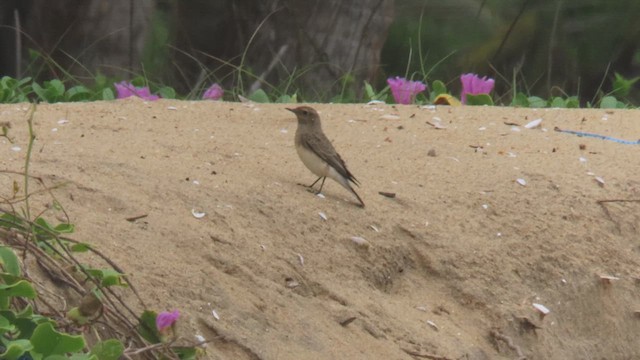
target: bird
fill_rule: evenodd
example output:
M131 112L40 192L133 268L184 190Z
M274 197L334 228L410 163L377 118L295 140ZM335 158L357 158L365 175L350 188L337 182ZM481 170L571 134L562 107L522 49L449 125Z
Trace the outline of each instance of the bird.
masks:
M300 159L309 170L319 178L309 186L310 190L318 181L322 179L320 187L316 194L320 193L327 177L331 178L348 190L358 199L361 207L365 206L363 201L350 184L352 183L359 187L359 182L355 177L348 169L344 161L337 152L332 144L323 132L320 118L316 110L308 106L301 106L294 108L285 108L295 114L297 118L298 124L295 136L295 146Z

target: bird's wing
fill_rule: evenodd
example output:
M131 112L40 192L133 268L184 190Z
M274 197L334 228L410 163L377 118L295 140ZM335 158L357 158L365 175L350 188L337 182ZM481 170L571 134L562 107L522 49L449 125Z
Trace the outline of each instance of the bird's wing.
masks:
M324 134L309 134L309 133L302 136L301 141L305 147L312 150L316 155L326 162L340 174L350 181L357 185L360 185L358 181L352 173L348 170L344 161L336 151L332 144Z

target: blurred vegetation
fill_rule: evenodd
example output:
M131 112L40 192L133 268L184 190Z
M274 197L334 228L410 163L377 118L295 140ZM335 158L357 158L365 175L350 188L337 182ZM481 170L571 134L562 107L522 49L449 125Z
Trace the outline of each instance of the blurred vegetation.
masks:
M153 92L171 92L181 98L198 99L206 87L217 81L224 87L226 100L237 100L239 95L265 101L314 101L355 102L388 96L387 77L401 76L426 82L433 92L417 97L418 101L434 101L434 80L441 80L449 93L456 96L460 93L459 75L471 72L496 78L493 102L506 105L597 106L614 98L623 104L640 105L640 23L636 19L640 12L640 1L636 0L517 0L379 0L346 5L337 0L332 0L308 13L309 4L303 0L236 0L232 2L153 0L93 6L101 1L93 0L66 12L64 2L39 4L59 4L30 20L30 11L16 7L24 16L23 73L15 76L0 62L0 75L12 75L15 81L6 80L0 84L0 96L15 101L25 98L60 101L108 99L113 97L104 87L114 82L133 79L135 84L149 86ZM9 53L15 28L0 25L0 53ZM61 20L47 30L40 20L48 13L55 13ZM87 13L99 20L100 27L88 35ZM39 83L34 86L21 81L26 75ZM24 4L14 0L3 4L0 8ZM128 48L129 54L113 55ZM108 23L117 28L107 32ZM343 26L326 26L327 21ZM102 57L111 54L112 63Z
M496 94L503 97L501 103L510 103L514 85L517 91L546 98L561 96L577 95L584 106L588 102L594 103L603 96L611 94L636 105L640 103L640 91L631 83L615 89L616 72L622 80L631 79L640 74L640 22L636 19L640 11L640 0L588 0L576 1L554 0L468 0L432 1L402 0L396 2L396 16L383 51L382 58L384 73L389 76L401 74L427 76L429 80L440 79L455 88L460 86L458 77L461 73L472 72L496 78Z

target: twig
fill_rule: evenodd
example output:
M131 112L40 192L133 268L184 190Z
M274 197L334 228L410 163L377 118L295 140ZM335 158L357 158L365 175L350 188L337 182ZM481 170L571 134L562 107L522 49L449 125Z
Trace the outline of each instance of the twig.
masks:
M452 359L445 356L441 356L425 353L421 353L407 349L403 348L400 349L404 351L404 352L412 356L420 358L424 358L432 360L450 360Z
M603 200L597 200L598 205L599 204L617 202L640 202L640 199L605 199Z
M35 112L36 108L36 104L32 103L28 113L28 117L27 121L29 133L29 139L28 146L25 159L25 171L24 185L25 203L25 207L26 219L30 220L29 194L28 190L29 186L29 168L31 156L32 151L35 138L35 135L33 131L33 119Z
M125 218L126 221L133 222L140 219L148 217L148 214L141 214L143 215L139 215L131 217Z
M22 47L21 26L18 8L14 10L15 36L15 50L16 70L15 74L17 80L22 78Z

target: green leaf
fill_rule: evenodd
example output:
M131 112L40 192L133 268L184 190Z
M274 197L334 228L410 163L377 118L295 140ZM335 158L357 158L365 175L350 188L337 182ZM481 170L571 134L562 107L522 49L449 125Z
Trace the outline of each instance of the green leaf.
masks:
M616 98L612 96L606 96L602 98L600 104L600 108L617 108L618 104L618 102Z
M33 82L32 87L33 90L40 99L40 100L44 101L48 101L47 94L45 91L45 89L40 86L37 82Z
M10 284L0 284L0 309L9 309L11 297L19 297L34 298L36 297L36 293L32 286L30 282L23 280L18 281L12 280ZM15 278L13 275L7 274L1 274L2 278L5 279L8 277Z
M25 318L18 318L14 320L14 324L18 332L20 338L30 338L38 324L34 320Z
M11 228L16 228L20 230L24 230L24 221L19 217L15 215L9 213L5 213L1 215L0 216L0 226L10 229Z
M542 108L547 107L547 101L539 97L535 96L532 96L528 98L529 106L531 108Z
M623 97L627 96L635 83L640 80L640 77L636 77L632 79L627 79L623 77L623 76L616 72L615 74L615 78L613 82L613 94L618 97Z
M269 97L263 89L258 89L250 95L249 94L248 99L258 103L270 103Z
M524 93L517 93L511 104L511 106L520 107L529 107L529 101L527 97Z
M57 225L53 230L58 233L73 233L75 229L75 226L72 224L64 223L60 223L62 224Z
M112 89L110 88L104 88L102 91L101 96L102 96L101 100L113 100L115 99L115 95Z
M36 233L45 234L49 235L56 232L55 228L47 222L44 218L40 217L39 217L33 222L37 225L35 228Z
M0 266L2 267L3 271L17 277L21 276L21 269L19 264L18 259L14 252L10 247L0 246Z
M17 314L10 310L0 310L0 315L4 318L8 320L11 325L15 328L10 330L12 333L11 337L15 339L16 338L30 338L33 331L37 325L35 316L33 316L32 310L29 304L24 310Z
M78 253L90 251L91 247L89 244L83 243L75 243L70 246L70 250L73 252L78 252Z
M366 81L364 81L364 88L367 99L372 100L377 100L375 97L376 95L370 83Z
M28 351L30 351L33 347L30 341L26 339L19 339L10 341L5 344L6 348L5 352L0 355L0 359L12 360L16 360L20 358L24 354Z
M54 79L48 82L45 82L45 86L51 93L53 95L57 98L61 98L64 95L65 91L65 87L63 83L59 80L58 79Z
M5 317L0 315L0 334L3 334L8 332L10 333L15 331L15 326L11 324L11 321Z
M37 326L30 339L33 346L34 351L45 356L58 354L62 354L80 351L84 348L85 344L84 338L80 335L76 336L66 334L56 331L51 323L47 322Z
M580 107L580 103L578 97L576 96L572 96L566 99L566 107L569 108L578 108Z
M566 107L566 103L565 100L560 97L554 97L551 102L550 107L555 108L564 108Z
M71 88L66 92L65 96L66 100L71 101L85 101L90 99L91 93L87 87L80 85L78 85Z
M145 310L142 314L139 321L138 327L138 331L141 336L151 344L156 344L161 342L161 338L156 326L156 321L157 313L149 310Z
M36 298L36 293L31 283L25 280L21 280L12 284L0 284L0 297L14 297L16 296L30 298Z
M124 345L118 340L114 339L111 339L95 344L93 348L91 349L90 354L95 355L98 360L118 360L124 352Z
M61 360L99 360L97 356L89 354L75 353L68 357L60 355L53 355L56 356L63 356L59 359ZM54 360L53 356L49 356L44 360Z
M181 360L196 360L198 352L196 348L192 347L173 347L172 349L178 356Z
M275 103L284 103L286 104L295 102L290 95L284 94L286 95L282 95L275 100Z
M487 105L492 106L493 102L489 94L479 94L475 95L467 94L466 97L466 105Z
M432 95L434 99L436 97L439 95L448 93L447 92L446 86L442 81L438 80L434 80L432 84L431 89L431 97Z
M164 86L160 88L157 93L160 97L167 99L175 99L176 97L176 93L174 89L170 87L166 86Z
M123 278L123 274L116 271L112 269L92 269L88 268L85 269L88 273L96 278L101 281L101 285L106 287L113 286L121 286L126 287L127 285Z

